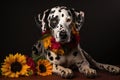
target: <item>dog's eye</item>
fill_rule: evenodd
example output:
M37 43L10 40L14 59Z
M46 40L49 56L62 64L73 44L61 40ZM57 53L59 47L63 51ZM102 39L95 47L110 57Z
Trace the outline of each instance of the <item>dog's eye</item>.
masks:
M52 23L55 24L58 22L55 20L53 20Z
M57 17L56 17L50 20L50 25L53 29L54 28L57 26L58 22L59 21Z

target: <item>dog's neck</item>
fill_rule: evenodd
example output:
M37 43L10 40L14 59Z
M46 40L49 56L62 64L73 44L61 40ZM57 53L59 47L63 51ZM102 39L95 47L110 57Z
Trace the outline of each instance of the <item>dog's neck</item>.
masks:
M71 50L76 48L80 41L80 37L75 35L74 34L71 38L71 41L67 43L61 43L62 48L64 49L65 53L71 51Z
M56 42L55 38L53 36L49 34L44 34L46 35L42 36L42 39L41 39L43 43L45 49L48 49L52 51L57 54L61 54L62 55L67 53L73 49L75 49L79 43L80 41L80 36L79 35L71 34L71 38L70 42L66 43L64 43Z

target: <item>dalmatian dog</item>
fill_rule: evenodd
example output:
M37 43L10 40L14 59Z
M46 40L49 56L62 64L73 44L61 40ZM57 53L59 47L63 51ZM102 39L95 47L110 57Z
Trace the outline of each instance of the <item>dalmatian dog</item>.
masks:
M67 50L67 49L65 50L65 54L64 55L56 54L52 51L48 49L46 50L44 47L42 42L40 41L37 42L37 43L33 45L32 50L32 54L39 55L45 55L46 58L50 61L53 66L53 73L55 73L63 77L64 78L72 78L73 76L73 72L70 66L76 66L78 68L79 72L84 74L86 77L90 78L94 78L97 74L96 70L91 66L93 66L99 69L108 71L109 72L117 74L120 73L120 69L119 67L107 64L103 64L95 61L90 55L80 47L80 43L76 44L75 45L75 46ZM35 16L35 21L38 26L39 27L40 27L42 33L47 32L45 31L49 30L51 34L55 39L55 41L60 43L63 47L69 45L67 44L71 43L72 38L74 38L71 31L71 26L73 22L75 25L76 31L78 31L79 32L83 24L84 20L84 12L82 11L77 11L72 8L70 9L64 6L58 6L50 9L48 9L41 14L38 14L36 18ZM64 47L67 48L71 47L70 46L68 47ZM75 41L74 42L75 44Z

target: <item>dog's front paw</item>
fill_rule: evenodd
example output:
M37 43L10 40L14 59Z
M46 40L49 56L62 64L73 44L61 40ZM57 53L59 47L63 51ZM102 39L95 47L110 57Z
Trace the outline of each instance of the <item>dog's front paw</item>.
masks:
M61 76L64 78L72 78L73 77L73 73L71 69L67 68L63 69L65 70L61 70Z
M82 70L82 74L83 72L85 76L89 78L94 78L98 75L97 74L96 70L93 69L88 67L89 68L83 68Z
M97 74L96 71L96 70L90 68L85 70L86 72L85 73L86 77L91 78L95 78Z

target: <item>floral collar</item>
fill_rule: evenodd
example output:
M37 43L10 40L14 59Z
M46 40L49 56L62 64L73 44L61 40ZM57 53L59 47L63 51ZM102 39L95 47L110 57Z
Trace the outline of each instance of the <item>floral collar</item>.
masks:
M65 51L69 50L75 47L79 43L80 40L79 32L76 30L76 28L75 28L75 24L72 24L72 39L71 42L68 43L65 43L65 45L55 41L55 38L52 35L50 35L50 31L48 30L48 31L46 31L45 33L42 33L42 38L41 39L43 43L43 45L45 49L49 49L54 52L54 53L63 55L65 53ZM66 45L66 46L65 46Z

